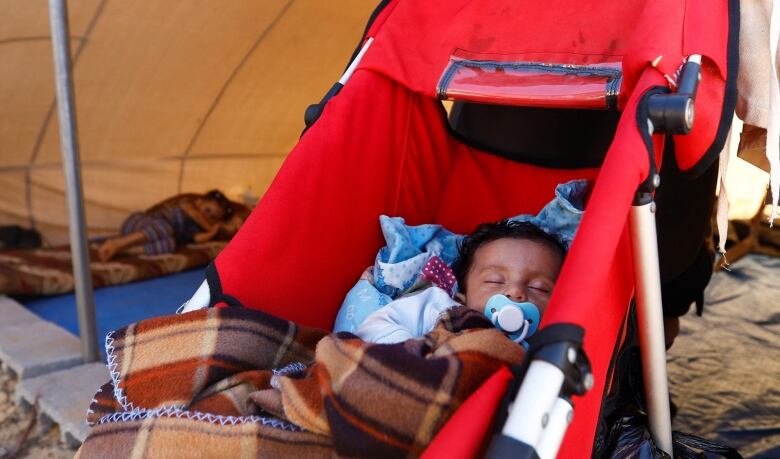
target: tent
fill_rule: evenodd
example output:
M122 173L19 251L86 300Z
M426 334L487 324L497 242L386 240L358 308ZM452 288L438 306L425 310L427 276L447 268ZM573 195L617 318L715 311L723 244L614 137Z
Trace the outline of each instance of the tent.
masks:
M375 3L355 0L320 1L300 0L170 2L166 1L122 2L103 0L68 1L76 108L87 222L90 237L114 232L129 212L139 210L176 193L220 188L234 198L262 194L301 133L305 106L317 102L338 77L359 39ZM0 3L0 63L0 203L0 225L17 224L38 229L50 245L68 242L68 215L65 202L47 2L10 0Z

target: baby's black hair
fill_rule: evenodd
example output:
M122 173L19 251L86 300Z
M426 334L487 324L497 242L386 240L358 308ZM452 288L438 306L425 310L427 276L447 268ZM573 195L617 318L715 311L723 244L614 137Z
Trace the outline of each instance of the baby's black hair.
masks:
M204 199L211 200L215 201L222 209L226 218L231 216L233 209L230 202L224 195L222 192L216 189L214 189L209 191L204 195Z
M474 255L479 248L488 243L496 240L506 238L536 241L552 249L560 254L562 262L565 257L567 249L566 245L557 237L547 233L532 223L505 219L494 223L482 223L469 235L462 239L458 245L459 256L452 266L461 292L465 292L465 278L470 269L473 262Z

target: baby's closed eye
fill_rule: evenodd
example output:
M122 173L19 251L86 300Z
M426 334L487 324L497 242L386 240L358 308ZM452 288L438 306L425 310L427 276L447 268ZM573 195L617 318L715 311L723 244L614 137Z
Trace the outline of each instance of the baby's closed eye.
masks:
M488 284L505 284L505 279L499 276L491 276L484 279L484 282Z
M544 283L537 283L535 284L533 283L528 286L531 289L541 292L546 293L550 293L552 290L552 286L549 285Z

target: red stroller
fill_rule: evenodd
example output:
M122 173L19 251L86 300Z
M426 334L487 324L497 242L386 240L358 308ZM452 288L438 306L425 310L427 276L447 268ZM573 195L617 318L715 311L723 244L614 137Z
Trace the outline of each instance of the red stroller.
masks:
M596 179L584 216L542 323L543 344L538 345L507 423L489 451L498 456L507 445L532 457L586 457L600 453L594 444L604 399L615 377L614 365L632 303L636 299L651 430L660 448L672 452L653 200L663 153L672 151L679 169L694 177L709 171L725 141L736 99L738 0L674 0L603 2L588 0L556 0L551 2L450 0L442 1L383 0L372 17L345 77L307 115L308 128L248 221L207 272L207 280L187 307L236 305L258 309L307 325L330 329L343 296L382 244L377 218L380 214L404 216L409 224L438 223L455 232L468 233L476 224L522 213L535 213L549 200L556 184L577 178ZM474 395L481 403L466 403L435 440L430 455L476 455L508 378L499 374ZM500 146L491 132L508 127L510 134ZM439 98L456 101L449 120ZM323 308L300 308L312 295ZM576 408L572 423L566 427L572 410L571 397ZM509 112L520 117L496 118Z

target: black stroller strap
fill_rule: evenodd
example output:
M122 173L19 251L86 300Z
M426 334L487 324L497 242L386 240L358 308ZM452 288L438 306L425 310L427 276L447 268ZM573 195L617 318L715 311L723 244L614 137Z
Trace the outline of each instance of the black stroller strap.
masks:
M721 110L721 116L715 138L710 146L695 165L684 173L690 178L696 178L703 174L718 158L725 144L727 136L732 124L732 120L736 106L738 97L737 84L739 65L740 6L740 0L729 0L728 5L729 12L728 17L727 67L726 72L725 93Z
M636 119L637 127L644 142L648 156L649 168L647 178L639 185L634 205L642 204L636 201L652 200L652 196L657 186L655 179L658 174L658 170L655 158L655 151L651 133L649 129L648 122L650 120L649 101L652 96L660 94L669 94L668 88L661 86L654 86L647 90L642 96L636 110Z
M305 126L301 134L302 137L306 132L319 118L322 114L326 105L331 98L336 96L340 92L343 87L343 83L336 82L323 97L319 103L308 106L304 114ZM361 38L356 48L348 62L345 68L345 72L356 59L364 45L368 33L375 20L384 9L392 0L382 0L372 13L367 23Z

